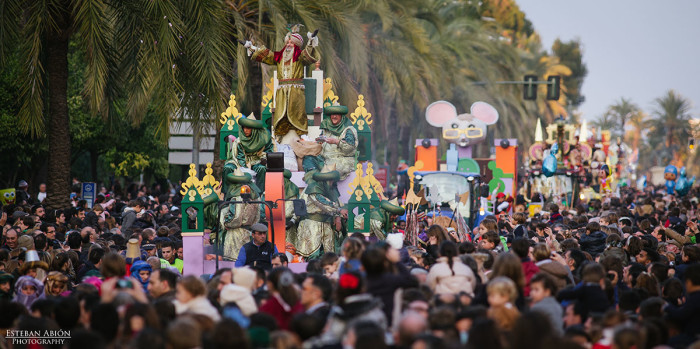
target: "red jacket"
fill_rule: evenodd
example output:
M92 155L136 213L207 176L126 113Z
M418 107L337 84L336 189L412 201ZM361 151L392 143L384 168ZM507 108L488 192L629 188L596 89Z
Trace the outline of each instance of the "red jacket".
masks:
M539 272L539 267L537 267L535 263L528 258L524 258L521 263L526 282L524 292L525 297L529 297L530 287L530 283L531 279L535 274Z
M294 306L290 306L285 303L277 293L273 293L267 301L259 309L260 312L264 312L273 316L277 320L279 328L283 330L288 330L291 319L295 314L304 312L304 308L299 301Z

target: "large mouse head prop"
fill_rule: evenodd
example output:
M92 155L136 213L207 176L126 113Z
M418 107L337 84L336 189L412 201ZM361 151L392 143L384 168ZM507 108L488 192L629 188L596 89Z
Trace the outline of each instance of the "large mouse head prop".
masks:
M489 104L484 102L475 102L471 107L470 113L466 113L458 115L456 109L451 103L444 101L438 101L429 105L426 110L426 119L429 124L433 126L442 128L442 137L449 142L457 145L461 147L465 147L477 144L481 142L486 138L487 132L487 126L495 124L498 120L499 116L495 108Z

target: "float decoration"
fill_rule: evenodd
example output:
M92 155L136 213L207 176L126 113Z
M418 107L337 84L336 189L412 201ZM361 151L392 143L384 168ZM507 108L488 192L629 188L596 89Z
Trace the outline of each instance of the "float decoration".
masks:
M235 138L238 137L238 126L237 121L242 115L237 108L236 105L235 95L231 94L228 107L225 111L221 113L219 121L222 125L220 132L220 139L219 160L227 160L229 153L231 150L231 146L234 142Z
M268 130L271 131L272 117L273 117L272 110L273 105L272 104L274 97L274 77L271 77L269 82L265 84L266 90L267 92L262 96L262 100L261 105L263 109L261 114L262 116L262 120Z
M181 202L182 222L182 233L194 233L203 232L204 226L204 202L201 195L204 191L204 185L197 177L195 166L195 164L190 164L189 176L186 181L182 186L183 190L179 192L184 196Z
M419 160L415 162L414 166L408 167L407 174L409 178L409 189L404 202L407 208L412 207L417 207L428 202L422 196L418 196L414 191L415 181L415 172L421 170L424 165L422 161Z
M357 106L354 112L350 114L350 120L355 127L358 133L358 161L367 161L371 160L371 130L370 126L373 122L371 113L369 113L365 107L365 103L363 94L358 96Z
M686 168L682 167L680 171L679 177L676 183L675 190L679 196L683 196L687 195L693 185L695 180L695 175L689 180L687 179Z
M334 92L332 88L332 79L329 77L324 80L323 85L323 105L324 107L331 106L337 103L338 103L339 98Z
M432 126L442 128L442 137L450 143L455 144L458 148L460 159L465 158L472 158L472 146L481 143L486 139L487 133L487 126L495 124L498 121L499 115L496 109L488 103L482 102L477 102L473 103L470 109L470 113L457 114L455 106L446 101L437 101L430 104L426 109L426 121Z
M351 186L351 197L347 204L348 214L348 232L355 232L370 233L370 214L371 206L370 197L374 194L368 177L363 175L362 164L357 164L356 176L353 182L354 186ZM356 227L355 217L360 216L361 214L363 218L362 228Z
M8 188L0 190L0 203L2 203L2 205L8 205L13 204L15 203L16 195L16 189L14 188Z
M185 182L181 184L182 189L180 192L181 195L185 196L189 195L189 189L194 188L198 193L198 194L202 192L204 188L204 183L200 182L197 176L196 165L194 164L190 164L188 172L189 176Z
M676 167L672 165L667 165L664 171L664 177L666 180L665 184L666 188L667 194L672 195L674 194L674 190L676 185L676 180L678 176L678 171Z

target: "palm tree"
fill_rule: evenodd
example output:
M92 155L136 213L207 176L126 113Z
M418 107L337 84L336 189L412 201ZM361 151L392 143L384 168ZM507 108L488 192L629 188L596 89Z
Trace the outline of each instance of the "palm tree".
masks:
M617 120L614 119L612 115L608 113L605 113L595 120L591 122L591 125L595 127L598 130L609 130L613 128L617 125Z
M21 108L18 117L22 131L35 138L47 132L49 137L48 186L47 207L62 208L68 205L71 147L67 93L69 43L73 40L84 53L86 61L84 95L91 114L105 118L126 117L135 123L140 122L148 109L152 108L160 118L159 137L166 139L173 113L189 114L196 130L221 111L229 92L225 77L230 76L227 58L231 49L227 18L220 15L222 4L214 0L192 1L97 0L92 1L55 0L25 1L19 0L5 0L0 5L0 65L16 45L22 66L20 97Z
M633 117L633 115L640 112L639 107L629 99L622 97L619 101L609 106L607 112L612 118L618 120L619 124L619 131L622 136L625 132L625 127L628 120Z
M631 114L628 120L628 124L632 126L633 128L632 149L638 149L639 145L639 141L644 133L650 126L650 121L647 114L640 110L637 110Z
M691 133L691 129L689 121L691 117L689 113L691 106L691 102L671 89L665 95L654 100L656 107L652 114L654 118L650 121L652 129L649 134L650 142L653 146L653 149L662 155L662 163L678 160L686 151L686 144Z
M411 132L422 115L415 112L425 108L428 103L439 96L440 84L449 69L440 64L446 53L437 43L431 40L425 28L430 25L435 25L432 10L421 6L421 1L380 0L380 1L363 1L358 10L363 23L361 27L368 57L366 64L367 77L358 79L358 89L366 95L370 106L375 112L375 136L380 132L383 137L373 137L374 147L384 149L384 158L393 170L396 166L400 155L405 156L409 153Z

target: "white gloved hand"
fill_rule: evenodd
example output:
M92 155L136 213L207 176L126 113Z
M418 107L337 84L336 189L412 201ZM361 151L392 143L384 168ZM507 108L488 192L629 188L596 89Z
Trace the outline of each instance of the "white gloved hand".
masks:
M310 36L313 34L309 33L308 32L309 40L309 44L313 47L317 47L319 42L318 37L319 36L313 37Z
M244 47L249 48L251 48L252 44L252 42L250 41L246 41Z

